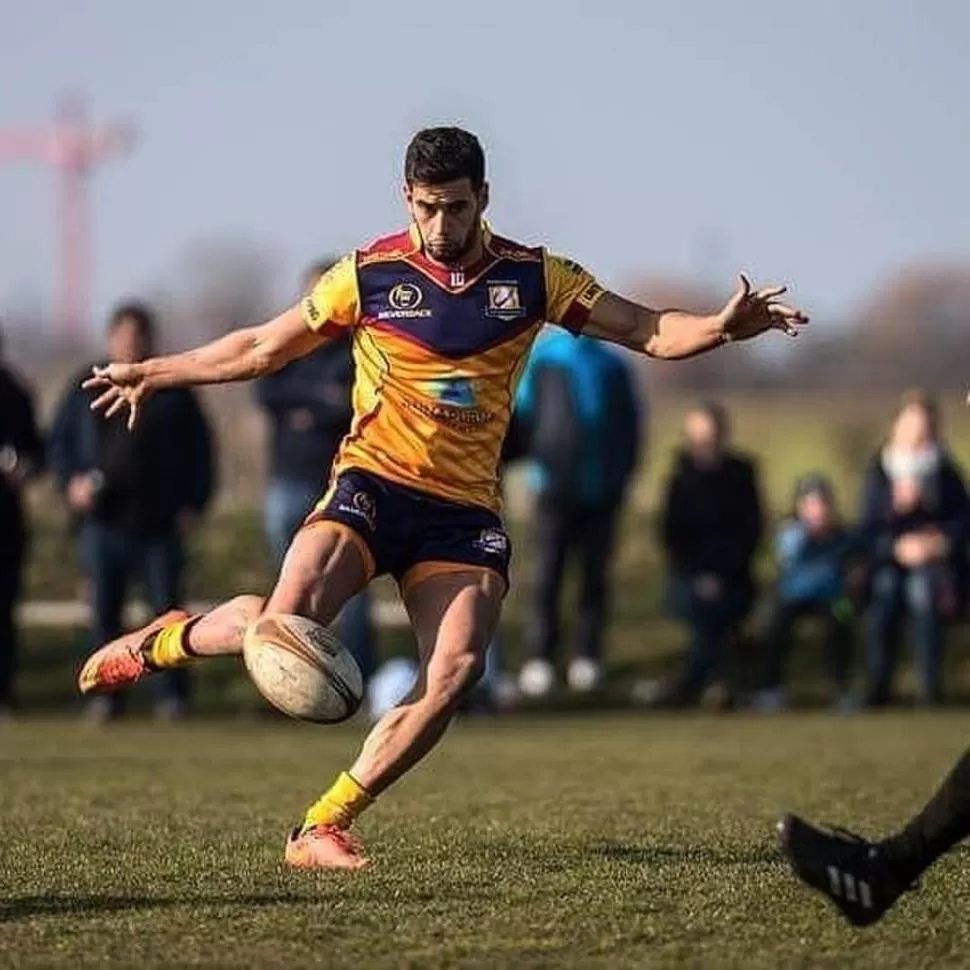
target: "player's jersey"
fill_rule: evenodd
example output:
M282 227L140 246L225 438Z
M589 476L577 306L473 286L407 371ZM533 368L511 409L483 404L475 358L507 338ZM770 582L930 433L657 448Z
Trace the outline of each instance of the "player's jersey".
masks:
M435 265L423 255L415 227L346 256L323 276L301 306L307 326L325 336L352 327L355 368L352 427L334 462L333 475L355 467L442 498L495 510L499 509L498 467L501 448L509 425L515 385L535 336L547 320L578 332L604 291L591 275L575 263L485 232L485 257L480 265L457 271Z

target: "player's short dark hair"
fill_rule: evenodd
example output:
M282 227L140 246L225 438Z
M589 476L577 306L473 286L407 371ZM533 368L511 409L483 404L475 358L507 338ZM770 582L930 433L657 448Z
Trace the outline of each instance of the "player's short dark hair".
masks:
M135 300L129 300L116 305L109 316L107 329L110 334L122 324L128 321L133 323L142 339L149 345L154 343L157 329L155 313L146 303Z
M468 178L476 192L485 182L485 157L481 144L475 135L458 127L435 127L421 130L412 139L407 149L405 163L405 180L410 185L417 183L436 185L461 179Z

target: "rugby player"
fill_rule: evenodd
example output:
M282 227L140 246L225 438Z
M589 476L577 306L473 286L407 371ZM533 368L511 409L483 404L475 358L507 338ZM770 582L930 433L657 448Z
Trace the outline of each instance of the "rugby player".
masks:
M396 578L418 642L420 673L412 693L375 725L353 763L309 809L286 843L285 860L294 867L356 869L367 862L349 829L363 810L434 747L450 722L464 693L476 684L508 585L510 543L500 517L498 462L518 377L534 338L546 321L659 358L685 358L773 330L794 336L807 317L778 300L785 287L754 290L743 275L735 294L719 313L708 315L653 310L608 292L581 265L493 234L483 217L490 198L483 151L475 135L454 127L419 131L406 150L404 197L412 221L409 228L349 254L324 275L306 298L266 324L239 330L193 351L96 369L84 385L100 392L91 406L109 416L125 412L132 425L146 396L161 388L251 380L273 371L351 328L355 363L354 420L333 465L328 489L293 541L271 596L242 595L198 617L172 612L105 646L90 657L78 677L82 693L124 687L153 672L216 655L241 654L245 629L264 614L297 613L329 625L346 601L380 573Z

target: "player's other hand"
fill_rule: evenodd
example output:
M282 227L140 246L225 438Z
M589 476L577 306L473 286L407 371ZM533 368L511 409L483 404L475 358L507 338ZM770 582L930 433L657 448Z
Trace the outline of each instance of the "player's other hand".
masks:
M128 413L127 425L130 430L137 420L140 405L151 392L152 388L142 365L138 363L112 363L103 367L93 367L91 376L82 383L83 389L91 389L102 392L92 402L90 406L92 410L103 412L104 417L108 418L127 409Z
M807 314L778 300L788 289L784 286L775 286L754 290L746 275L740 274L738 289L718 316L725 335L732 341L747 340L771 330L777 330L791 337L797 336L801 327L808 323Z

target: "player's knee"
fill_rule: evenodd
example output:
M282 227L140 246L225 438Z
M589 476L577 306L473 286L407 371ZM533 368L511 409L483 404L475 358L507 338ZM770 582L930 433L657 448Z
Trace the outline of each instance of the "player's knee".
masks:
M256 620L261 614L267 601L264 597L251 594L242 594L232 599L229 604L239 614L243 621L247 624Z
M456 653L434 671L429 673L427 696L434 707L444 709L454 708L479 682L485 673L485 659L481 652L470 649Z

